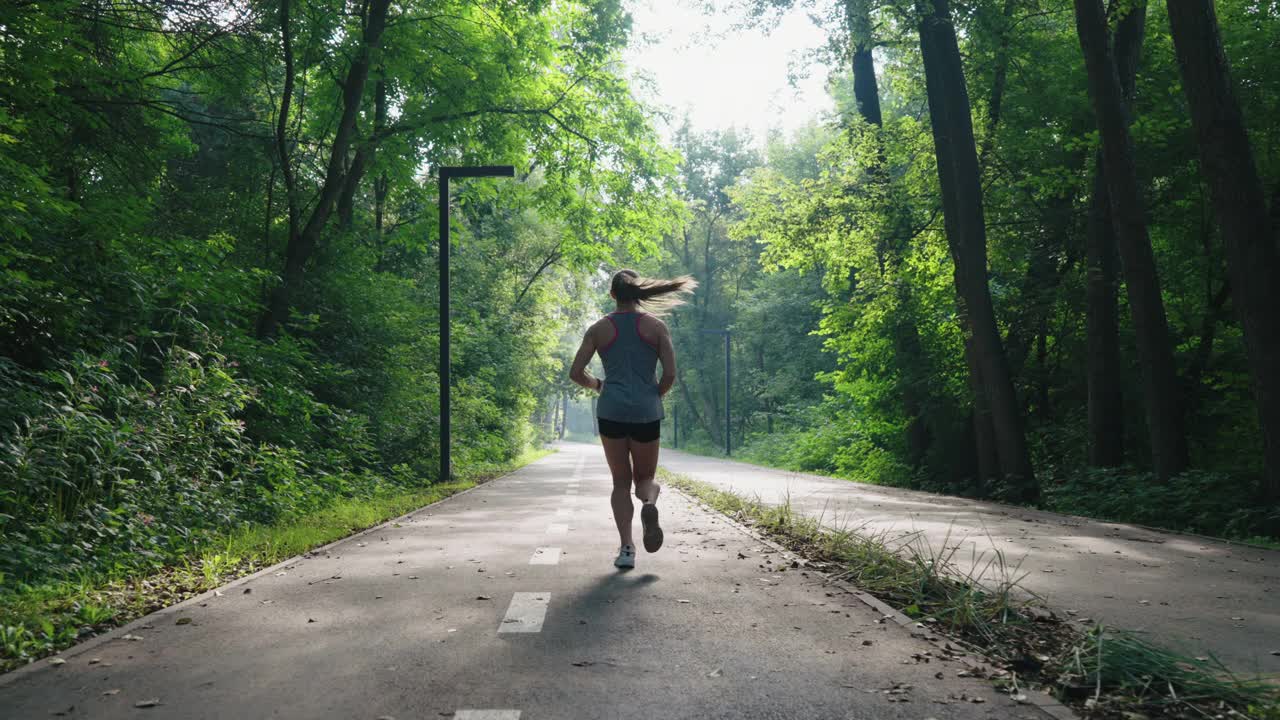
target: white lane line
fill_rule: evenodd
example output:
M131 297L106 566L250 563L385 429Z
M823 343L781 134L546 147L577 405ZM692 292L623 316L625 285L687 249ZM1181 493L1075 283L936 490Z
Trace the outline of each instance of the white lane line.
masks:
M530 565L555 565L559 563L561 552L561 548L557 547L539 547L534 552L529 562Z
M453 716L454 720L519 720L521 715L521 710L471 709L458 709Z
M547 528L547 534L558 535L567 534L569 527L567 524L559 523L552 523Z
M536 633L541 631L550 599L550 592L515 592L505 616L498 630L499 633Z

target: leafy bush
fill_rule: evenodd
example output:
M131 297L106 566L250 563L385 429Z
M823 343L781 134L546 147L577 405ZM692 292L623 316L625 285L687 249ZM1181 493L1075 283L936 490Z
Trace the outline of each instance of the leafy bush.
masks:
M1043 503L1047 509L1099 518L1230 537L1246 537L1265 534L1266 528L1275 524L1279 510L1260 506L1255 501L1257 490L1255 486L1225 474L1194 470L1183 473L1162 484L1153 474L1125 469L1081 468L1060 482L1045 486Z
M235 524L246 516L246 479L239 471L257 452L244 436L243 422L235 418L252 395L245 383L232 375L226 361L215 353L202 355L173 345L164 353L162 377L156 384L141 378L139 356L126 350L107 360L80 352L56 369L32 374L11 369L2 376L6 396L39 399L0 442L0 572L24 581L38 574L72 575L103 562L143 566L157 564L189 548L199 530Z

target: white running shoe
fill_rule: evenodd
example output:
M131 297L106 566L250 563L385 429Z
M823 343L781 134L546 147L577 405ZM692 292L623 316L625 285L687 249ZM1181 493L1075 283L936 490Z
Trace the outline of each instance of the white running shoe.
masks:
M633 545L623 545L620 549L614 564L617 568L627 569L635 567L635 557L636 553Z

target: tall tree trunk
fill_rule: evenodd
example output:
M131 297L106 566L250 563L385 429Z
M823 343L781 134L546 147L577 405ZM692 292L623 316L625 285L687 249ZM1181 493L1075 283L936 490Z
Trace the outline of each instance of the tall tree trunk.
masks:
M285 66L285 72L276 129L276 147L285 188L288 218L288 244L293 244L299 232L299 215L296 180L293 170L291 149L288 134L288 125L296 73L292 45L292 38L290 14L290 0L280 0L279 24L281 28L283 57Z
M1086 283L1087 310L1086 314L1088 411L1088 463L1095 467L1119 467L1124 461L1124 427L1122 370L1119 337L1117 245L1102 154L1099 150L1095 157L1093 185L1089 206L1086 251L1087 272ZM1131 111L1137 71L1143 42L1146 13L1146 0L1133 5L1117 25L1114 40L1114 50L1122 92Z
M375 110L374 134L358 148L346 172L337 205L340 227L345 230L353 229L354 223L355 199L364 176L374 159L381 132L385 129L386 111L386 79L379 79L375 86L374 96Z
M700 395L695 398L687 383L679 380L678 384L684 401L682 404L687 411L686 416L691 415L695 425L702 427L707 431L714 445L718 447L723 447L723 434L722 429L715 420L717 414L714 404L714 397L710 406L705 403ZM703 418L711 418L710 423ZM699 404L704 406L700 412ZM686 429L686 437L688 437L688 430Z
M281 283L271 295L258 325L259 337L272 337L289 316L291 302L303 279L305 265L315 250L344 184L346 159L355 133L356 124L373 55L379 46L386 23L390 0L370 0L367 5L367 14L364 18L361 42L342 86L343 108L330 150L330 154L318 200L305 226L297 234L291 234L286 250L285 265ZM281 1L287 8L287 0Z
M1089 90L1101 136L1106 182L1119 243L1119 248L1140 359L1143 367L1144 404L1155 469L1163 480L1184 471L1189 464L1180 391L1154 257L1148 234L1117 66L1113 55L1102 0L1075 0L1077 28L1087 70Z
M1264 191L1256 169L1240 107L1231 85L1229 66L1222 47L1214 5L1211 0L1170 0L1167 4L1172 35L1199 150L1201 168L1209 184L1214 209L1224 237L1233 304L1243 330L1263 438L1265 466L1264 495L1267 502L1280 504L1280 281L1280 263Z
M336 207L338 218L338 227L346 232L354 228L355 198L374 148L366 145L359 148L354 155L349 166L345 169L343 184L337 200Z
M1118 261L1110 205L1100 153L1096 161L1092 195L1090 202L1087 235L1087 309L1086 318L1087 352L1088 463L1095 467L1119 467L1124 459L1123 381L1119 337L1118 280Z
M996 133L1002 113L1003 99L1007 82L1007 75L1010 58L1010 48L1012 29L1012 19L1016 0L1005 0L1000 19L1000 24L997 30L998 39L987 110L987 123L981 144L979 155L980 166L985 167L988 156L993 147Z
M1017 399L997 325L987 279L987 251L981 180L972 124L969 98L948 0L918 0L920 40L948 242L950 248L960 309L969 329L971 382L986 401L992 420L993 439L1000 476L1012 494L1025 501L1037 500L1039 491L1030 460Z
M854 94L858 112L865 121L877 127L882 127L882 115L878 92L878 85L874 66L873 53L874 45L869 0L845 0L846 23L850 38L852 58L852 69L854 77Z

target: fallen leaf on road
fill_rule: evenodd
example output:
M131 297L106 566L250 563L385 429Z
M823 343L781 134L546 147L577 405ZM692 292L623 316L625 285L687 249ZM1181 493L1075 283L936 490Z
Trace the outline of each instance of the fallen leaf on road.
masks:
M690 604L691 602L690 600L686 599L678 599L677 602L681 604Z
M577 661L570 663L576 667L587 667L593 665L594 661L584 660L582 661Z
M143 639L142 637L130 634L126 634L120 637L122 639L130 641L140 641Z
M175 625L187 625L192 623L192 619L189 617L181 617L176 620Z
M478 595L475 600L488 601L486 600L491 600L493 599L489 596L485 595Z
M215 597L222 597L226 594L225 593L219 590L215 590L214 593Z
M706 674L708 677L715 678L721 677L722 673L722 668L718 668Z
M871 646L873 645L873 641L869 640L863 640L861 644L864 646Z
M307 622L310 623L315 623L318 621L312 618L308 618Z
M135 703L135 708L145 708L154 707L160 705L161 701L157 698L153 698L139 701Z
M249 594L253 591L251 588L245 588L242 593L243 594Z
M94 657L96 658L91 658L88 662L89 665L93 665L101 662L101 658L100 658ZM1272 653L1275 654L1280 654L1280 653Z
M102 695L105 696L113 696L120 693L120 689L111 689L103 692Z
M49 660L49 664L57 666L58 665L62 665L66 663L66 659L59 657L54 657Z

